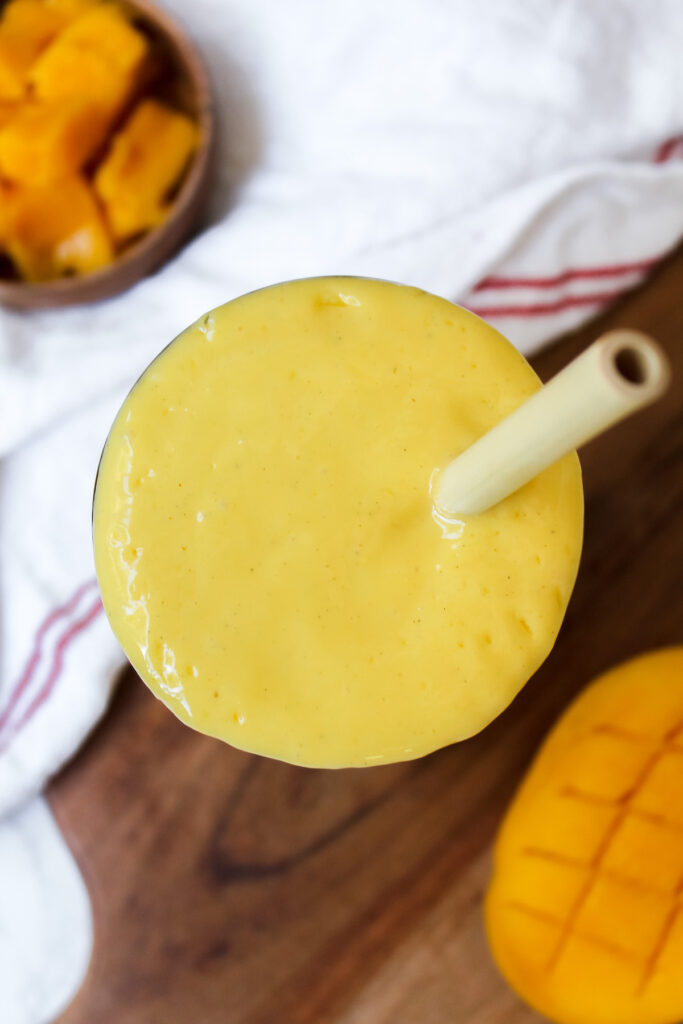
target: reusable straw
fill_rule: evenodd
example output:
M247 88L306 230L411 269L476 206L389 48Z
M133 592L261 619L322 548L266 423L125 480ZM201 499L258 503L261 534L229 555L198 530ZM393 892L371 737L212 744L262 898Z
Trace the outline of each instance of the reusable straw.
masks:
M667 388L670 378L669 361L659 345L646 335L635 330L616 330L603 335L519 407L453 460L436 480L435 505L440 514L447 516L476 515L497 504L567 453L580 446L634 412L656 400Z

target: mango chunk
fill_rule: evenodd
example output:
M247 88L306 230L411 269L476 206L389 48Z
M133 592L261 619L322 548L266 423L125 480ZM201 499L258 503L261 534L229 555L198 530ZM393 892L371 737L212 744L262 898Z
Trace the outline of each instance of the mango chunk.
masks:
M39 0L12 0L4 9L0 23L0 99L16 99L25 94L27 74L37 58L68 21L68 14Z
M100 2L100 0L42 0L45 7L58 14L63 20L64 26L79 17Z
M114 259L117 246L161 223L166 216L171 196L197 144L198 128L191 119L154 100L141 101L130 117L129 112L146 91L159 62L143 27L118 0L0 0L0 256L11 259L20 278L36 282L99 269ZM127 122L116 137L111 134L126 116Z
M683 646L655 652L623 664L598 679L574 702L550 734L512 802L496 842L494 872L486 899L486 927L493 955L505 978L531 1006L560 1024L674 1024L683 1018L683 859Z
M0 207L2 211L0 226L3 248L12 259L23 279L34 282L49 280L73 273L88 273L105 266L113 259L112 245L102 216L90 187L82 178L73 175L47 187L39 188L5 184L0 187Z
M145 36L130 24L118 8L105 2L95 6L70 24L36 62L30 72L29 79L37 98L46 101L62 101L68 98L86 98L100 109L109 111L112 116L119 112L134 90L149 49Z
M115 136L109 153L95 176L95 189L104 206L113 236L118 240L123 240L159 224L166 215L165 201L170 191L179 179L198 142L198 131L194 121L155 100L147 100L140 103L121 131Z
M20 108L21 104L17 101L5 100L0 99L0 130L16 115Z
M0 171L9 180L37 186L45 186L82 169L105 139L110 121L110 115L87 101L70 100L60 103L27 103L0 130Z

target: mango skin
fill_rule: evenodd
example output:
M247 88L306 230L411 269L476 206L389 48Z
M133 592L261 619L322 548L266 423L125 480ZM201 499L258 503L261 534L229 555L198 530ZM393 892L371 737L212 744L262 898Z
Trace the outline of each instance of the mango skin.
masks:
M526 1002L559 1024L673 1024L683 1018L683 646L653 652L626 662L596 680L570 707L547 738L509 808L495 845L494 872L485 903L486 928L494 959L505 978Z

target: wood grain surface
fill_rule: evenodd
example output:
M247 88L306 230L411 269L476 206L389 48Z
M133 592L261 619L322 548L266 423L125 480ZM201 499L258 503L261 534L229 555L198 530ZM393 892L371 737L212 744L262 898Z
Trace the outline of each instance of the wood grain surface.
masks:
M650 331L662 342L674 362L675 384L665 400L588 446L582 454L586 496L585 547L579 579L562 632L550 657L507 712L477 738L409 764L334 772L296 768L241 753L185 729L128 671L107 717L85 748L51 788L50 801L86 877L95 907L96 941L90 972L80 993L59 1024L451 1024L528 1024L540 1020L508 990L490 961L482 926L481 901L489 873L491 842L506 805L545 732L569 701L596 673L639 651L683 641L681 570L683 560L683 253L676 255L652 280L591 326L563 340L534 361L543 379L550 376L604 329L626 325Z

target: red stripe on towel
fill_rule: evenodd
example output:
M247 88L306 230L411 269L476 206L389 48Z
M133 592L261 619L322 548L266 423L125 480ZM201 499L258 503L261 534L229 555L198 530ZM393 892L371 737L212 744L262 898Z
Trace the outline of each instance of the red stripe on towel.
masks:
M42 688L19 719L7 729L4 741L0 740L0 754L6 749L9 743L28 722L49 696L58 680L62 671L65 651L72 641L86 629L97 617L104 610L99 596L84 615L70 626L59 639L55 648L50 672Z
M465 305L468 310L485 319L500 317L523 317L546 316L561 312L568 309L584 307L593 305L598 306L606 305L621 296L628 289L618 289L610 291L581 296L570 296L551 302L502 306L487 306Z
M591 280L614 277L635 273L642 273L652 268L663 258L663 255L633 262L595 267L579 268L568 269L556 275L543 277L511 277L494 275L484 278L474 287L473 292L497 288L505 289L516 288L552 288L576 280Z
M673 156L679 144L683 142L683 136L678 136L669 139L662 143L655 153L654 162L658 164L666 162Z
M21 697L31 682L41 660L43 640L50 627L59 619L68 615L74 610L82 596L91 588L96 585L96 580L92 579L80 585L68 601L63 605L50 612L40 626L35 634L32 651L23 672L10 697L6 706L0 714L0 730L2 730Z

